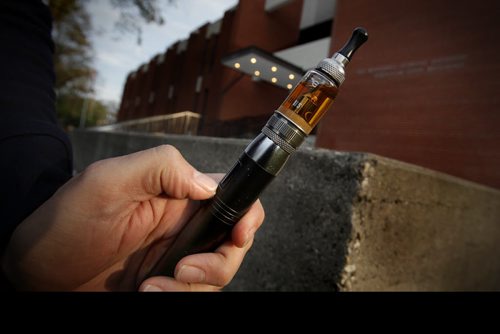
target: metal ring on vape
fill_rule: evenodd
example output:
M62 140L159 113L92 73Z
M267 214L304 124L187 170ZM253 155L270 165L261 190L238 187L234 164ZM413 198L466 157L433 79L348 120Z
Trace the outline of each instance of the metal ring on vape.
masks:
M276 133L270 129L266 126L260 131L264 134L276 144L285 151L290 154L295 153L296 149L286 141L283 139Z
M343 83L345 79L345 75L343 65L329 58L326 58L319 62L317 68L321 69L330 75L337 82L339 86Z
M211 208L211 213L217 218L224 223L231 226L235 225L247 211L238 212L232 209L228 206L215 194Z
M304 139L306 135L294 124L287 120L286 118L275 112L272 116L267 122L266 126L272 130L296 149L296 148L300 146Z
M276 144L289 154L293 153L300 145L303 141L306 135L298 128L292 123L282 116L276 112L275 112L268 121L265 126L262 130L263 135L264 134Z

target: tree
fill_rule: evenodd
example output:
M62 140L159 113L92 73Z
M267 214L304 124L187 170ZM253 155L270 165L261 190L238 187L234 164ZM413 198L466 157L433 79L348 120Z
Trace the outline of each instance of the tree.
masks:
M92 66L92 56L93 51L89 36L91 28L90 17L85 8L85 0L50 0L49 5L53 18L53 38L55 47L54 62L56 77L55 89L56 93L56 111L59 119L64 127L77 126L79 121L77 116L80 112L78 107L83 103L83 99L92 93L95 79L97 73Z
M118 22L116 22L116 26L119 31L125 32L129 32L137 34L137 43L141 44L142 32L141 25L144 21L146 24L153 23L161 25L165 22L161 14L161 10L157 0L111 0L111 4L116 8L120 10L120 18ZM176 2L173 0L167 0L170 4Z
M84 123L85 127L100 125L104 123L107 117L109 108L106 104L101 101L89 97L87 98L83 98L77 95L72 95L68 94L58 98L56 102L56 111L57 109L60 122L68 129L80 126L81 116L83 112L85 116Z
M55 88L58 94L67 94L69 93L81 95L91 93L96 73L91 64L92 60L92 46L88 37L91 27L89 14L85 9L83 4L86 0L52 0L49 2L53 15L53 37L56 50L54 60L54 64L57 75L57 79Z
M89 0L49 0L48 5L53 15L53 38L55 46L54 65L56 76L55 88L57 97L56 104L56 112L63 127L78 126L84 100L88 99L89 104L95 107L93 116L87 119L87 125L96 125L106 117L106 106L101 103L90 98L94 91L96 72L92 65L93 51L92 44L89 37L92 28L90 15L86 9L86 5ZM121 11L120 20L116 23L117 29L123 33L133 32L137 34L139 44L141 33L141 22L163 24L158 0L111 0L112 5ZM171 4L173 0L168 0Z

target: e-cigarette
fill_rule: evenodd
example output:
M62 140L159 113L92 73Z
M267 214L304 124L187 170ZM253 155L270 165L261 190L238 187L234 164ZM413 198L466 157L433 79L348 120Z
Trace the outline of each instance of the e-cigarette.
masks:
M335 98L345 78L345 68L355 52L369 38L364 28L356 28L348 42L330 58L321 60L315 69L309 70L271 117L256 138L249 144L231 169L219 184L214 197L206 201L185 226L171 246L156 264L148 276L160 275L173 277L176 264L184 257L191 254L214 251L230 234L232 228L248 210L262 192L279 173L291 156L318 123Z

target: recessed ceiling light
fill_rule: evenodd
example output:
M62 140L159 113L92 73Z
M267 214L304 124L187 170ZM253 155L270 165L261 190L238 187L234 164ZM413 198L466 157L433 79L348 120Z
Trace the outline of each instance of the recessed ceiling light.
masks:
M256 70L254 73L255 76L260 76L260 71Z
M272 83L276 83L278 81L276 77L274 77L271 79Z
M271 69L272 72L276 72L277 71L277 67L276 66L272 66Z
M292 87L292 84L287 84L287 88L290 89L292 89L293 85Z
M290 74L289 77L290 80L292 80L296 77L295 76L294 74Z
M251 63L254 64L258 61L257 60L255 57L252 57L250 60Z
M235 62L234 67L238 69L239 67L240 69L240 63L236 63Z

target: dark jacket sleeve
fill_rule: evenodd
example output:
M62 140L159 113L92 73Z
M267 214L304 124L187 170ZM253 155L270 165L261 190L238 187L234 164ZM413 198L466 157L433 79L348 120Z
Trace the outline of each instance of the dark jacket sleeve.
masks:
M0 190L0 249L2 253L14 229L21 222L52 195L55 191L71 177L72 169L72 155L70 143L66 135L58 126L55 113L54 73L53 58L54 45L51 38L51 16L48 7L39 0L0 0Z

